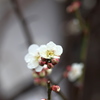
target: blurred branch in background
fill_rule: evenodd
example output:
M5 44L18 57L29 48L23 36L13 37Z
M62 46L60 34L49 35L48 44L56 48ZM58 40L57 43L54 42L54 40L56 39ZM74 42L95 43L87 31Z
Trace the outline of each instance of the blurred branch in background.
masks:
M100 47L99 43L100 45L100 27L99 29L100 25L100 19L99 21L100 15L99 17L100 13L100 1L98 0L81 0L82 2L81 1L82 6L81 9L77 10L75 13L76 16L80 22L80 24L82 29L83 37L82 35L81 50L80 57L83 62L85 62L85 72L86 70L85 74L84 85L84 89L82 91L81 97L79 98L74 97L77 95L75 89L76 88L70 88L72 92L71 91L72 98L70 100L100 100L100 87L99 89L100 80L99 76L100 76ZM88 26L89 23L89 28ZM88 25L87 23L88 21Z
M22 13L20 7L16 4L14 0L10 1L11 0L0 1L0 14L1 12L0 19L0 51L0 100L7 100L7 98L14 100L16 97L17 96L24 92L29 90L30 89L34 87L34 86L33 82L29 82L29 85L25 86L26 87L20 88L18 85L23 83L16 83L19 82L15 77L18 77L17 74L20 74L20 78L19 79L20 81L21 75L23 76L22 81L23 82L25 76L22 74L25 73L27 77L27 71L25 71L22 67L21 69L21 65L23 68L24 64L20 63L19 66L17 62L17 64L14 64L18 61L19 62L17 58L22 56L22 58L20 61L23 62L23 55L22 53L21 52L21 48L23 53L24 51L25 53L24 43L26 43L25 46L27 43L27 46L31 45L33 42L33 37L30 36L31 32L30 34L29 28L27 24L27 22ZM15 50L13 49L12 50L9 48L13 48L13 44L14 45L16 45L16 49ZM18 89L15 88L18 86L19 90L19 92L14 92ZM21 70L23 69L24 71L20 73L20 69ZM12 53L13 51L18 53L14 54ZM13 91L12 95L8 95L12 92ZM18 28L16 24L16 23L18 22ZM8 91L6 90L10 91L8 93L4 93ZM5 56L3 53L1 52L5 52ZM11 57L12 58L15 59L12 61ZM22 33L25 35L23 37ZM15 82L14 79L18 81ZM10 81L7 83L8 79ZM12 89L13 87L14 84L14 89ZM18 19L18 20L15 19L19 18ZM25 39L26 41L26 42L24 41ZM7 49L4 48L7 47ZM22 55L20 55L19 55L21 53ZM8 55L11 54L11 56ZM8 60L9 64L7 62ZM6 46L4 45L7 44ZM10 70L11 72L8 71ZM16 75L14 74L17 73ZM11 22L10 20L11 18ZM20 30L22 29L22 31ZM21 32L23 31L25 32ZM17 38L17 42L16 40ZM18 50L19 48L19 52ZM15 58L13 58L14 56ZM7 63L7 67L6 65ZM14 81L15 83L13 83ZM25 84L27 84L26 82ZM9 86L11 85L11 87ZM14 26L16 27L13 27ZM20 27L21 26L23 27ZM17 30L19 31L16 31ZM7 40L9 41L6 41ZM10 85L9 84L10 82Z
M81 4L82 7L82 3L84 3L79 0L73 0L70 6L68 6L66 10L70 13L74 13L76 18L77 18L81 27L82 33L82 39L80 49L81 47L80 52L80 61L84 62L86 65L87 59L87 55L89 47L90 35L90 28L89 28L85 18L83 17L82 13L82 9L79 8ZM82 98L81 97L83 96L79 97L81 96L78 96L83 94L79 93L83 91L82 90L80 91L80 89L75 87L76 86L73 86L73 82L71 86L72 86L74 87L71 87L69 91L71 91L70 94L70 100L81 100Z
M9 18L11 13L12 13L12 10L11 9L7 11L5 15L4 15L0 21L0 47L2 45L2 41L5 34L4 34L1 32L5 29L3 28L6 23L6 22Z
M10 0L12 4L13 8L15 12L19 18L19 19L22 24L23 29L25 37L26 37L27 42L28 46L32 44L33 42L34 44L33 37L32 39L31 34L29 28L27 24L27 19L24 18L23 13L22 13L20 8L21 8L18 0Z

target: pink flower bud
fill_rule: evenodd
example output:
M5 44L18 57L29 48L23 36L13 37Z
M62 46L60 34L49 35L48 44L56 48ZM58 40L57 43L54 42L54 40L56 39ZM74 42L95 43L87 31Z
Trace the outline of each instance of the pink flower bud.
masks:
M81 2L77 1L76 1L72 3L73 8L76 10L81 6Z
M75 10L79 9L80 5L81 7L81 2L77 1L74 2L69 6L66 8L67 12L71 13L72 12L77 11Z
M69 71L73 68L69 65L66 67L67 71Z
M46 99L40 99L43 100L48 100Z
M55 66L51 63L48 63L47 66L49 69L53 68Z
M66 9L66 11L69 13L73 12L73 8L71 4L70 7L69 5Z
M46 76L46 72L44 70L40 72L39 75L41 77L45 77Z
M32 73L33 78L38 78L40 76L35 72Z
M60 91L60 87L58 85L54 85L51 87L53 91L58 92Z
M51 74L52 70L53 69L47 69L46 71L47 75Z
M34 78L34 83L36 84L40 84L41 80L40 78Z
M45 78L42 78L40 84L40 85L45 86L47 85L47 81L49 81Z
M44 66L42 65L46 64L46 61L39 61L39 65Z
M42 57L41 58L42 61L46 61L48 60Z
M63 76L65 79L68 75L68 72L66 70L63 74Z
M55 65L59 62L59 58L53 58L55 59L51 59L51 63L54 65Z

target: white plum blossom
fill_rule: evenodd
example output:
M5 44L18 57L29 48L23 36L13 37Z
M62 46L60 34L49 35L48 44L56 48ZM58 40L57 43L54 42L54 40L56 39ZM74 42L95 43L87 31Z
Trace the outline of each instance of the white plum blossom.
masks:
M47 45L41 45L39 49L38 49L41 57L48 59L55 58L60 58L61 55L63 51L62 47L59 45L57 45L51 41L52 42L47 43Z
M31 45L28 49L28 53L25 57L25 60L27 64L27 67L30 69L34 69L38 72L40 72L43 68L43 66L40 66L39 63L41 57L40 56L38 52L38 50L39 46L35 44Z
M84 66L83 63L78 63L80 64L76 63L74 63L71 65L71 69L68 73L68 79L72 82L73 82L79 78L82 74L82 70Z
M54 67L54 65L56 65L59 61L59 59L63 51L62 47L59 45L54 44L56 43L50 42L45 45L41 45L39 48L39 46L35 44L31 45L28 49L28 53L25 57L25 60L27 64L27 66L29 69L33 69L37 72L43 71L42 70L43 68L48 67L50 69Z

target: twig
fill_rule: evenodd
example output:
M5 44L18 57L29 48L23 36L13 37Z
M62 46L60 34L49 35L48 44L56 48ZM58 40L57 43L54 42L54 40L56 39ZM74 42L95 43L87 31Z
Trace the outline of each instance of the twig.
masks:
M59 92L55 92L58 94L60 94L58 95L64 99L62 100L68 100L63 94L61 91Z
M51 88L50 84L51 86L50 81L47 82L48 94L48 100L51 100L51 90L52 92Z
M27 24L27 22L22 13L19 5L18 0L10 0L13 7L14 12L16 13L22 25L22 26L24 33L25 37L27 40L27 42L28 46L32 44L34 42L32 36L31 38L31 34Z
M55 92L58 94L59 94L60 97L64 100L68 100L63 94L61 91L59 92ZM50 81L52 85L55 84L57 85L58 84L54 82L49 78Z
M80 24L81 28L82 29L84 34L83 35L82 43L80 55L80 59L84 62L86 61L87 52L88 46L89 37L90 33L89 27L88 27L86 22L82 16L79 10L80 9L76 10L75 14L77 19L78 19Z
M63 79L64 79L63 74L62 74L57 82L58 85Z

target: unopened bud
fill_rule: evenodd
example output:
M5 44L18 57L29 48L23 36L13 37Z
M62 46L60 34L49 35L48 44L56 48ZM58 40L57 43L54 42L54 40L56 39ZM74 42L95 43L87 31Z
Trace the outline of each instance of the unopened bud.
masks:
M41 81L40 78L34 78L34 83L36 84L40 84Z
M35 72L33 72L32 75L34 78L38 78L40 76Z
M79 8L81 5L82 4L78 1L73 2L70 6L69 6L66 8L67 12L71 13L72 12L76 11L78 8L79 10Z
M41 58L42 61L46 61L48 60L42 57Z
M44 66L42 65L46 64L46 61L41 61L43 60L39 61L39 65Z
M43 86L46 86L47 84L47 79L46 78L42 78L41 81L41 83L39 83Z
M44 70L40 72L39 76L42 77L46 76L46 72Z
M52 70L53 69L48 69L46 70L47 74L47 75L51 74Z
M74 3L72 4L74 9L76 10L81 6L81 2L77 1L74 1L76 2L72 2Z
M69 5L66 9L66 11L69 13L73 12L73 8L71 4L70 7Z
M59 58L53 58L52 60L51 58L51 62L54 66L55 65L59 62Z
M55 66L51 63L48 63L47 66L49 69L53 68Z
M54 85L51 87L53 91L58 92L60 91L60 87L58 85Z
M67 71L69 71L73 68L69 65L66 67Z
M43 100L48 100L46 99L40 99Z
M68 75L68 72L66 70L63 74L63 76L65 79Z

